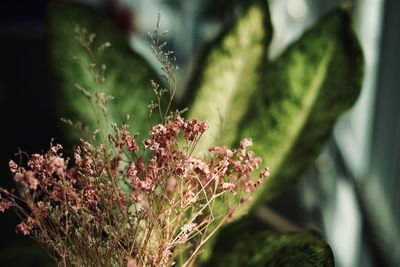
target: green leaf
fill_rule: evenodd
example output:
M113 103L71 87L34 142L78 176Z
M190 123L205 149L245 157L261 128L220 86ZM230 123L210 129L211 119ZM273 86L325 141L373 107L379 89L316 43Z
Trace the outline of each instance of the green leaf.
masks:
M255 267L290 267L294 266L299 267L327 267L334 266L334 261L333 254L329 246L315 231L304 231L285 233L280 233L269 231L263 231L243 232L242 228L254 229L254 226L250 226L249 220L240 220L226 227L218 237L213 249L213 256L202 266L217 267L223 267L227 266L234 267L238 266Z
M150 82L151 79L157 79L158 75L154 72L144 59L129 48L127 38L108 17L96 11L82 5L67 3L53 3L49 6L48 15L49 43L51 67L56 97L60 116L83 122L92 130L98 128L94 112L88 101L75 87L76 83L80 84L88 91L92 93L98 89L90 74L76 59L90 63L88 55L81 46L76 38L74 30L75 25L87 29L87 32L96 34L94 48L106 42L111 43L111 47L105 50L101 60L107 67L105 85L100 89L115 98L109 103L110 122L121 123L125 119L127 114L131 115L130 124L132 132L147 133L149 122L147 111L147 106L154 97ZM76 141L78 134L72 129L66 126L65 135L70 140Z
M191 82L188 93L194 95L189 111L189 117L210 122L211 127L202 137L197 147L197 152L204 152L211 146L218 144L230 144L236 140L240 122L247 111L251 101L260 79L258 70L265 58L272 35L272 29L270 21L268 8L265 1L253 1L244 10L243 14L213 43L209 46L200 67L200 72L195 74L195 80Z
M256 154L262 156L265 164L271 167L271 176L256 193L254 198L259 204L263 200L271 198L283 191L287 186L291 186L318 154L330 135L335 121L344 111L351 107L358 97L362 84L364 60L360 45L353 31L350 16L347 11L341 8L337 8L321 19L317 25L307 31L299 40L294 43L274 62L265 69L261 85L258 89L250 110L240 126L240 137L252 137Z
M315 26L306 32L298 41L293 44L274 62L267 64L261 72L262 79L250 103L251 107L241 122L237 139L245 137L253 138L255 152L263 157L265 163L271 166L272 175L255 194L254 203L260 205L265 199L274 197L294 182L317 155L330 135L335 119L355 102L360 91L363 74L363 55L357 39L352 29L349 14L339 7L326 16ZM303 234L281 235L254 232L254 227L245 223L246 219L242 219L222 230L221 234L214 239L217 243L208 266L286 266L301 266L303 265L282 262L291 256L283 256L279 252L292 249L297 243L300 247ZM308 257L304 251L304 266L329 266L331 255L326 259L327 250L318 250L318 245L314 251L316 256ZM263 247L282 241L278 252ZM318 259L318 255L322 256L320 265L305 265L309 260ZM236 258L235 255L242 255L242 250L249 254L245 261ZM299 261L303 253L288 253L293 256L294 262ZM249 245L253 237L262 240L253 246ZM255 258L260 259L261 265L257 265ZM282 258L274 258L275 253ZM261 242L269 239L270 243ZM234 265L237 260L240 264ZM238 213L243 214L244 209ZM235 240L229 239L230 235ZM266 262L261 261L265 257Z

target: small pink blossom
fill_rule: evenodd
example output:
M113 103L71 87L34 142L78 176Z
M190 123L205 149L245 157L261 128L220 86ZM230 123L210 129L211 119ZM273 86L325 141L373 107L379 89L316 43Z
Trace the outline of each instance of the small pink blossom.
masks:
M270 176L270 171L269 167L267 167L261 172L260 177L266 177Z
M243 139L240 143L239 148L241 149L245 149L253 144L251 139L247 138Z
M32 230L33 226L33 221L31 217L29 217L24 221L17 225L16 231L22 233L24 235L29 235L31 230Z
M254 185L256 188L259 187L266 177L270 176L269 167L266 167L260 174L258 179L257 180Z
M32 171L37 172L42 172L44 169L45 160L43 155L37 154L33 154L28 162L28 166L30 167Z
M81 166L82 164L81 149L78 145L75 149L74 154L75 163L77 166Z
M189 237L190 234L194 229L197 225L196 223L186 223L188 224L184 224L181 228L181 232L180 232L176 241L177 244L182 244L186 242Z
M129 258L128 258L126 267L137 267L137 264L135 259Z
M97 203L99 199L99 198L96 191L93 189L88 189L86 190L85 191L84 196L86 197L86 201L87 201L91 204L97 204Z
M193 166L194 169L198 169L206 176L210 174L210 170L209 167L204 161L194 157L190 157L190 162Z
M187 122L186 122L184 126L184 138L188 141L194 141L198 136L206 131L209 127L209 126L208 122L202 121L198 122L197 120L191 120Z
M42 201L40 201L36 203L34 209L32 211L33 216L36 217L47 218L49 214L48 206L49 204Z
M35 178L34 173L32 171L28 171L25 173L25 177L24 177L27 184L30 189L35 190L36 190L38 185L39 185L39 181Z
M221 187L222 191L226 191L227 190L233 193L237 192L236 191L236 185L233 183L226 182L224 183L223 183Z
M57 154L59 151L59 150L63 149L62 145L58 144L57 144L53 146L49 149L51 150L53 154Z
M142 140L144 141L142 142L145 149L149 149L153 151L155 151L159 149L160 148L160 144L157 142L153 140L149 139L144 139L146 140Z
M18 169L18 165L12 160L10 160L9 163L9 168L11 172L15 174L16 173Z
M186 177L188 172L189 172L190 167L189 160L185 158L184 158L180 160L175 169L175 174L180 177Z
M127 169L127 174L129 178L133 180L137 178L137 173L136 164L134 163L130 163Z
M246 181L245 184L245 191L249 193L254 192L256 188L255 187L255 186L253 182L249 180L250 181Z
M2 198L1 194L0 196L0 213L1 213L10 208L13 206L15 205L10 201Z
M130 196L130 200L133 202L139 202L143 201L143 195L138 193L139 192L133 191Z
M154 137L161 136L162 136L167 133L167 128L162 124L158 124L154 126L153 126L150 132L150 136Z
M125 129L124 129L121 131L125 144L130 152L134 152L138 151L138 147L135 140L129 132Z
M172 120L168 121L166 126L168 130L169 130L175 133L175 134L177 133L184 128L185 122L183 118L179 116L178 116Z
M209 151L220 159L224 159L223 158L227 159L231 159L233 157L234 153L233 151L229 149L225 146L219 147L220 146L216 146L209 149Z

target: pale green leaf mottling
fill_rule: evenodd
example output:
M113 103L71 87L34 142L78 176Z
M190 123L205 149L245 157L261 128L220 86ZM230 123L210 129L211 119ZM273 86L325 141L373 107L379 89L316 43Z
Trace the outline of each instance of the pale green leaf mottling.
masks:
M264 6L257 4L250 6L246 12L232 29L226 33L219 44L211 50L203 66L203 71L202 76L195 100L189 111L189 117L201 120L206 120L210 123L211 127L203 136L197 147L197 152L205 152L210 146L226 144L231 144L235 139L237 134L239 123L247 110L258 81L257 69L262 61L264 52L266 35L270 34L264 26L265 13Z

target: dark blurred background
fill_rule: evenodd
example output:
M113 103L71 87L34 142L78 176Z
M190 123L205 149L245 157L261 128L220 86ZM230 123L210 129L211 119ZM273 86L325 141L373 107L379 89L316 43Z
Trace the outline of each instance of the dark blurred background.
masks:
M279 215L274 228L285 230L286 225L295 225L302 228L315 228L323 234L331 246L335 256L336 267L400 266L400 195L397 191L400 187L400 92L398 85L400 74L400 31L400 2L395 0L353 0L354 26L363 47L366 63L363 91L355 106L338 121L331 139L324 150L297 185L278 199L269 204L268 210ZM50 86L47 53L46 20L46 1L2 0L0 11L0 115L2 126L0 164L0 184L4 187L12 186L7 166L9 160L19 147L31 154L47 148L52 137L62 142L53 100L58 91ZM152 60L146 33L154 29L156 14L161 12L163 28L169 29L168 41L176 52L181 70L178 74L179 88L184 88L192 68L192 61L205 43L217 35L226 19L239 7L241 1L145 0L86 0L81 2L106 11L129 37L132 48L145 55L152 64L157 64ZM297 38L322 15L342 1L332 0L268 0L275 32L269 54L274 58L290 43ZM48 261L46 254L35 244L15 233L16 220L10 211L0 217L0 266L45 266ZM266 213L259 215L261 221L271 224L275 221Z

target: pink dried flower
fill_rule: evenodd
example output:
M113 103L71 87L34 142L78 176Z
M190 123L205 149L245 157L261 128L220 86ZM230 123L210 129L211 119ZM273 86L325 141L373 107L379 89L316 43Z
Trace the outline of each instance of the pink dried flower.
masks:
M149 139L144 139L146 140L142 140L144 141L142 142L145 149L149 149L153 151L155 151L159 150L160 146L161 145L157 142L153 140Z
M196 223L186 223L188 224L184 224L181 228L181 232L178 235L173 242L177 244L182 244L186 242L190 234L197 225Z
M33 190L36 190L38 185L39 185L39 181L35 178L34 173L31 171L27 171L25 174L25 180L28 185L29 188Z
M246 138L241 141L240 142L239 148L241 149L245 149L253 144L251 139Z
M137 175L136 164L132 163L128 166L127 170L127 174L130 179L131 179L131 183L132 185L135 190L140 190L141 188L141 182L138 176Z
M119 265L136 266L138 263L157 266L172 266L178 244L188 243L196 251L204 244L199 241L213 233L211 229L233 219L235 208L227 203L237 203L244 204L250 200L250 196L269 174L269 169L265 168L254 182L252 175L253 171L258 169L261 161L252 151L246 151L251 144L250 138L241 141L238 150L232 150L224 146L210 148L209 153L203 157L194 156L191 151L197 143L201 135L208 127L208 123L194 120L186 121L177 115L151 128L149 139L143 141L144 149L139 152L135 139L126 128L116 129L115 135L109 135L111 149L102 144L95 146L86 141L75 148L72 167L60 153L62 147L58 145L52 146L45 154L34 154L28 160L26 169L10 160L9 167L28 207L22 222L17 227L17 231L25 235L30 235L42 242L47 239L58 244L68 251L71 245L82 255L118 255ZM0 199L0 213L14 205L18 209L24 209L10 196L10 200ZM226 201L226 204L215 203L240 195L240 201ZM82 235L86 235L91 245L81 245ZM114 250L122 244L130 250ZM226 209L213 210L213 207L227 205ZM106 256L100 266L109 266ZM63 235L68 235L70 239L67 244ZM104 244L104 240L110 241L110 246ZM59 231L66 233L59 236Z
M149 177L145 177L147 178L143 181L140 181L140 189L144 191L151 192L153 192L155 189L155 181Z
M32 215L34 215L34 217L47 218L49 214L49 212L48 207L49 203L46 203L42 201L38 201L40 202L35 203L35 206L32 211Z
M36 173L39 173L43 171L44 170L44 166L45 160L44 156L39 154L33 154L28 162L28 165L31 169L33 171Z
M153 126L150 132L150 136L154 138L155 139L160 138L158 137L163 137L167 132L167 128L162 124L158 124L154 126Z
M228 183L223 183L221 187L222 192L223 191L227 190L233 193L237 192L236 191L236 185L233 183L232 183L226 182Z
M270 176L270 171L269 167L267 167L261 172L260 177L262 177L264 178Z
M13 206L15 205L10 201L6 199L3 199L1 195L0 196L0 213L1 213L10 208Z
M210 170L208 165L202 160L194 157L190 157L190 163L192 164L192 168L200 170L204 175L208 176L210 174Z
M20 170L23 172L15 172L13 177L15 182L21 184L25 187L28 187L29 189L36 190L39 184L39 181L36 179L33 171L26 171L22 169Z
M64 197L64 193L63 188L59 185L53 185L52 192L51 190L49 197L53 200L57 202L63 201Z
M137 267L137 264L135 259L129 258L128 258L126 267Z
M249 180L245 182L245 191L249 193L254 192L256 188L254 183L250 180Z
M143 200L143 195L138 193L137 191L133 191L130 196L130 200L133 202L142 202Z
M47 152L30 156L26 164L9 161L9 167L17 186L18 196L0 188L0 212L13 206L22 220L16 230L24 235L29 235L47 247L59 266L159 266L163 267L175 265L174 258L180 258L183 266L193 266L206 241L226 222L233 219L234 209L250 200L251 194L269 173L266 168L254 182L253 171L259 168L261 160L246 149L252 144L250 139L241 140L238 150L232 150L224 146L213 148L201 158L193 154L202 134L210 127L206 121L186 120L180 116L181 112L169 113L175 90L173 70L177 67L169 60L174 57L170 51L162 51L163 44L159 42L158 29L151 36L155 38L152 47L169 83L165 90L152 81L157 100L148 105L151 115L154 108L158 106L161 122L149 128L149 138L142 141L143 149L139 150L136 137L129 132L127 121L120 127L110 122L107 107L111 97L97 90L104 79L105 68L93 56L99 55L107 44L93 52L94 35L86 36L85 31L76 26L77 38L88 53L91 62L84 62L97 85L94 92L88 92L81 85L76 86L90 101L96 115L97 130L83 127L81 145L75 148L71 162L61 154L62 145L52 145ZM171 93L165 110L161 96L165 93Z
M208 122L202 121L198 122L197 120L191 120L187 122L186 122L184 126L184 138L188 141L194 141L198 136L206 131L209 127L209 126Z
M130 163L127 169L127 174L129 178L133 180L137 178L137 173L138 173L136 168L136 164L134 163Z
M225 146L220 147L216 146L217 147L210 148L209 151L220 159L223 159L228 160L232 158L234 154L234 152L233 151L229 149Z
M99 198L96 191L89 186L89 189L85 190L84 197L85 195L86 201L87 201L91 204L92 204L96 205L99 199Z
M32 230L34 223L31 217L29 217L24 221L17 225L16 231L22 233L24 235L29 235L31 230Z
M167 126L166 124L167 129L175 133L176 135L180 130L184 129L185 122L183 118L179 116L178 116L173 119L167 122Z
M138 147L135 140L132 136L126 129L121 129L122 137L124 140L125 144L130 152L134 152L138 151Z
M82 162L81 153L81 149L78 145L75 149L74 154L75 163L77 166L81 166L83 161Z
M64 147L61 146L63 145L57 144L53 146L49 149L51 150L53 154L57 154L59 151L60 150Z
M9 168L12 173L16 173L18 169L18 165L12 160L10 160L9 163Z
M175 174L179 177L184 178L182 177L186 177L190 167L189 162L187 159L181 159L178 163L176 167L175 168Z
M270 176L269 167L267 167L260 173L259 177L254 185L256 188L260 186L266 177Z

